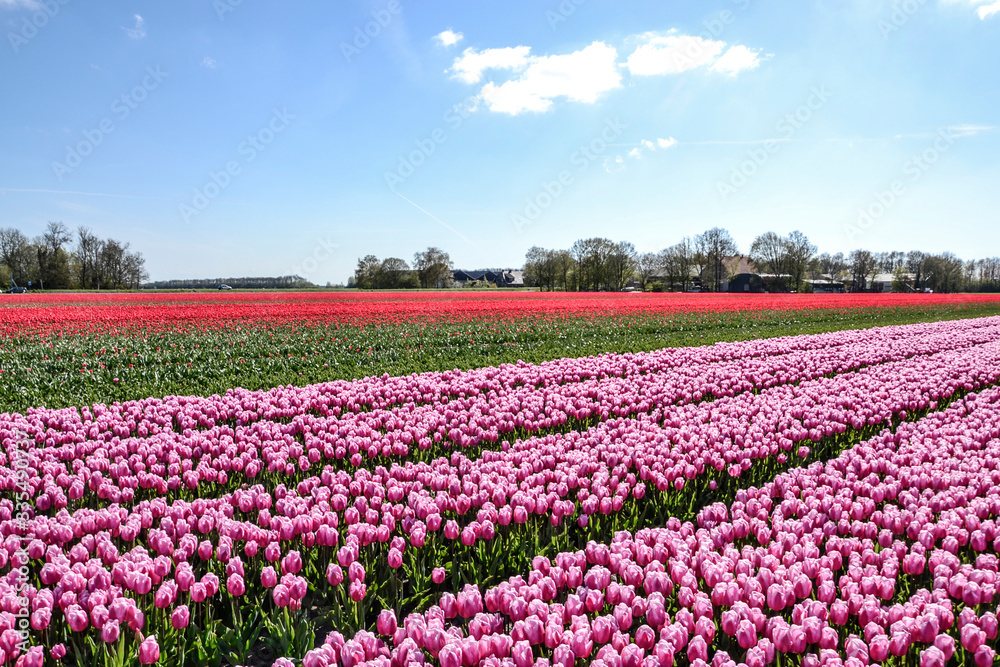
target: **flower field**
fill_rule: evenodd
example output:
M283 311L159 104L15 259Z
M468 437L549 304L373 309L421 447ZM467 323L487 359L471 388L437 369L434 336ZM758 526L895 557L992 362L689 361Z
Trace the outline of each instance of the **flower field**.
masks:
M252 390L388 374L479 368L520 361L538 362L612 352L642 352L672 347L1000 314L998 295L880 294L787 295L540 293L454 291L402 293L241 293L41 294L0 296L0 411L21 411L40 406L58 408L171 395L213 395L238 386Z
M0 665L237 665L509 667L708 667L911 665L993 665L998 647L1000 516L1000 318L989 299L865 296L862 301L807 297L749 303L665 295L586 295L578 302L550 295L492 296L497 311L475 320L465 299L423 294L398 309L393 297L358 295L333 304L322 294L281 301L265 296L164 294L35 298L0 309L4 324L4 390L28 385L26 359L89 351L85 384L74 384L47 408L42 400L0 415ZM386 354L410 336L456 356L455 332L515 344L518 328L528 340L556 339L530 363L515 352L488 366L465 347L465 363L435 369L423 358L396 362L411 372L363 374L329 338L381 340ZM126 388L120 401L71 401L103 390L105 371L123 374L125 359L144 375L157 365L128 355L154 344L183 346L167 358L189 359L191 377L217 371L230 388L216 393L154 391L186 376ZM325 381L263 384L279 371L255 375L202 345L230 337L245 361L285 349L271 338L297 335L314 343L318 355L293 355L293 370L325 360ZM710 346L651 347L682 327L709 337ZM44 394L44 388L6 397L8 407ZM701 313L680 312L680 303L702 303ZM64 366L55 363L41 372L59 378ZM823 334L775 336L816 327Z

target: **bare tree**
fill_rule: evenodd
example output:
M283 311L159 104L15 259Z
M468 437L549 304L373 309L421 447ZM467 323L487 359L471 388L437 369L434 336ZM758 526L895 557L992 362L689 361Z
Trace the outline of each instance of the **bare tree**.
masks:
M608 288L614 291L621 291L633 277L636 266L636 253L634 245L629 242L623 241L612 245L608 252L606 278Z
M695 247L698 255L702 258L704 266L702 280L713 286L713 291L721 291L722 282L728 278L725 260L738 254L738 247L726 229L715 227L695 237Z
M661 254L657 253L647 252L638 256L636 264L636 274L640 290L645 290L652 277L658 275L663 268L663 259Z
M0 260L10 271L11 278L15 283L24 284L29 280L30 258L29 240L22 232L14 228L1 228L0 233Z
M77 230L77 238L76 257L79 268L79 279L81 288L85 289L100 288L96 281L101 248L103 241L87 227L81 225Z
M790 233L786 241L788 261L787 266L787 272L791 277L792 285L798 292L801 288L804 276L811 259L815 256L817 249L802 232L797 230Z
M859 249L852 251L849 258L851 275L853 283L851 291L858 292L866 291L868 284L868 278L873 271L877 271L877 263L875 258L872 253L866 250Z
M784 276L791 273L791 260L790 245L788 241L773 232L767 232L755 238L750 249L750 259L756 266L759 273L770 274L769 278L764 281L770 291L774 291L787 287Z

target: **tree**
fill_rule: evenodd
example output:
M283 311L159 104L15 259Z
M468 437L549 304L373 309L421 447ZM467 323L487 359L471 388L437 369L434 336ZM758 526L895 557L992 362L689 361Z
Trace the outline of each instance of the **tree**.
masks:
M924 288L924 263L927 257L922 251L911 251L906 254L904 265L907 272L914 274L914 287L919 290Z
M571 253L567 250L559 250L555 251L554 262L556 269L556 286L568 291L574 279L576 265Z
M103 242L88 227L80 226L77 230L77 238L76 257L78 269L79 285L82 289L88 289L99 288L99 284L96 284L97 268Z
M829 276L831 279L839 281L846 279L848 275L848 264L844 257L843 253L839 253L832 255L825 253L818 257L821 273Z
M789 274L791 261L790 245L787 240L782 238L773 232L767 232L755 238L750 249L750 259L756 266L759 273L770 274L769 278L764 281L770 291L776 291L787 287L783 276Z
M645 291L651 278L659 274L663 267L663 257L661 253L646 252L638 256L636 264L636 273L639 289Z
M375 255L367 255L359 259L354 275L355 279L355 283L358 289L377 289L378 274L381 269L381 262Z
M570 251L576 265L576 287L582 291L598 291L603 288L607 288L610 282L609 267L609 260L617 245L605 238L592 238L579 240L575 242Z
M142 255L137 252L127 252L124 259L123 275L124 281L122 287L126 287L130 289L139 289L142 283L149 279L149 275L145 268L145 261Z
M557 251L545 249L534 245L528 251L525 258L524 275L526 285L538 287L543 289L554 290L557 282L559 271L557 260Z
M695 237L695 248L703 266L702 277L703 282L712 286L713 290L717 292L721 290L722 282L728 278L725 260L739 253L737 245L726 229L715 227Z
M420 286L425 289L442 288L450 286L452 279L453 264L449 255L436 247L430 247L422 252L415 253L413 264L418 276Z
M790 233L786 240L787 256L787 272L791 277L791 282L796 291L801 290L803 279L810 261L816 255L817 247L809 242L808 238L801 232L797 230Z
M65 289L70 288L69 256L63 248L64 244L68 243L71 237L66 226L60 222L49 222L44 233L35 241L35 249L38 266L38 281L41 288L58 289Z
M924 263L924 268L926 275L926 285L936 292L951 292L960 291L962 287L963 271L963 261L951 253L946 252L939 255L926 256Z
M21 232L14 228L1 228L0 233L0 262L7 267L14 282L20 285L24 285L30 280L29 271L31 262L29 242L27 237Z
M861 292L866 291L868 283L868 277L873 271L877 271L877 263L875 258L872 253L866 250L859 249L851 252L849 258L853 292Z
M410 266L402 258L388 258L382 261L376 272L375 279L375 287L378 289L399 289L406 286L408 277L411 275Z
M606 275L606 283L608 288L614 291L621 291L633 277L636 266L636 253L634 245L630 242L622 241L608 249Z

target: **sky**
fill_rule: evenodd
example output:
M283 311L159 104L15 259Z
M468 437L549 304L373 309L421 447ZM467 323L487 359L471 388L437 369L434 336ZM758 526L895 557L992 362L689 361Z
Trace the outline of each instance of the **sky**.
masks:
M102 0L0 0L0 82L0 224L36 236L53 220L128 242L145 256L151 279L300 275L318 284L346 282L361 255L406 258L431 245L447 250L459 269L520 267L528 247L568 248L576 239L599 236L632 242L640 252L656 251L715 226L728 229L744 254L758 233L801 230L824 252L908 250L951 251L965 258L1000 255L1000 80L1000 0L704 0L696 3L641 0L354 0L270 3L235 0Z

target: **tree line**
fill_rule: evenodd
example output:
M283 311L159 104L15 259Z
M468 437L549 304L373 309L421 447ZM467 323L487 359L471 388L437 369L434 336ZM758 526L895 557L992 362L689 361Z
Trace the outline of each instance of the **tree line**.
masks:
M348 287L355 287L361 289L414 289L419 288L430 289L450 287L452 283L454 264L447 252L435 247L430 247L424 251L415 253L412 266L402 259L392 257L381 260L372 254L359 259L354 275L348 280Z
M130 250L130 245L110 238L103 240L86 227L80 226L74 234L61 222L50 222L43 233L32 240L15 228L0 228L0 287L5 287L13 281L16 285L42 289L138 289L143 281L148 279L143 256L139 252Z
M549 290L584 291L606 290L619 291L631 285L641 290L670 291L722 291L735 276L741 273L752 273L759 282L759 289L775 292L810 291L817 280L827 284L843 284L848 291L861 292L870 291L881 273L892 275L891 288L895 291L1000 291L1000 257L964 261L951 253L932 254L919 251L873 252L859 248L848 255L821 253L800 230L783 237L771 231L757 236L744 256L727 230L715 227L656 252L638 253L632 243L601 238L577 240L569 249L530 248L525 257L524 276L526 285Z
M301 276L291 275L276 277L254 277L203 279L176 279L150 282L142 284L145 289L215 289L224 284L235 289L291 289L312 288L317 287Z

